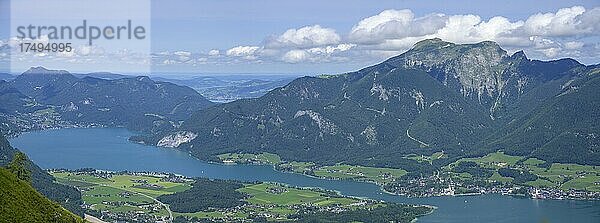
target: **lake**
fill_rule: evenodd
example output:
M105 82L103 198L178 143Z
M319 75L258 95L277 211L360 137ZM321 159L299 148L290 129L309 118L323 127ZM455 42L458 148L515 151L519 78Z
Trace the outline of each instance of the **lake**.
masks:
M235 179L245 181L267 181L280 182L298 186L319 187L338 191L345 195L363 197L394 202L435 205L439 208L432 214L421 218L417 222L429 223L438 222L585 222L600 223L600 201L544 200L538 200L498 195L494 194L490 195L422 198L408 198L384 193L374 184L352 181L319 179L297 174L275 171L271 166L249 165L226 165L207 163L192 157L187 153L173 149L153 147L132 143L127 140L133 133L123 128L92 128L88 129L56 129L24 133L20 136L9 140L13 146L24 152L36 163L44 169L57 168L77 169L87 167L105 170L151 171L168 172L191 176L227 179Z

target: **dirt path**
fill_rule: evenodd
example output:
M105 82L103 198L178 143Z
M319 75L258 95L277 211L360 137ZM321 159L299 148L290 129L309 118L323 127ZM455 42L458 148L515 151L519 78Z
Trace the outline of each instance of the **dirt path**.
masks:
M91 215L85 214L84 215L84 219L89 222L94 223L108 223L106 222L101 220Z

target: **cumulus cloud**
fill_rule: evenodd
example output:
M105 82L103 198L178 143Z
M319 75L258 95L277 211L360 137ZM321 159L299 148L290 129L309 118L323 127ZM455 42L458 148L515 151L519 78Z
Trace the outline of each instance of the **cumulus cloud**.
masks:
M377 15L366 18L362 20L352 28L349 37L352 41L360 43L377 43L387 39L392 39L428 35L434 33L445 25L445 16L442 14L432 14L417 19L411 10L405 9L403 10L385 10Z
M327 45L336 44L340 42L341 38L334 29L328 28L324 28L319 25L314 25L312 26L308 26L297 29L289 29L279 36L273 37L267 40L266 47L269 48L284 48L289 47L304 48L308 48Z
M359 49L368 50L372 52L383 52L386 56L391 52L399 53L409 49L416 42L424 39L437 38L456 43L472 43L489 40L497 42L502 46L509 49L528 49L534 52L538 52L547 58L554 58L561 55L563 51L582 48L581 42L567 40L600 35L600 8L595 8L588 10L580 6L560 9L555 12L533 14L524 21L520 20L514 21L502 16L496 16L486 21L477 15L455 15L431 14L420 17L416 17L412 11L407 9L399 10L386 10L378 14L359 21L352 29L348 35L350 41L360 45Z
M597 61L600 53L595 51L600 48L600 44L594 43L600 36L600 8L587 9L579 5L550 12L542 12L534 14L520 21L499 15L485 20L475 14L458 14L450 15L439 13L434 13L418 16L409 9L389 9L363 19L354 24L348 33L340 35L336 30L318 25L312 25L289 29L281 33L265 38L260 44L236 46L225 50L212 49L208 53L198 54L195 61L199 63L221 63L266 61L292 63L322 63L351 60L375 62L388 57L397 55L410 49L416 42L426 39L437 38L456 43L474 43L484 41L494 41L510 52L525 50L529 57L540 59L553 59L558 57L593 58Z
M281 57L282 61L290 63L309 62L324 62L345 60L345 58L337 56L338 53L344 52L349 50L356 46L355 44L340 44L333 46L317 47L306 49L296 49L288 51Z
M566 36L587 34L591 34L595 32L599 32L598 25L600 8L593 9L586 13L586 8L579 6L575 6L570 8L564 8L559 10L555 13L540 13L530 16L525 22L523 26L524 31L531 35L548 36Z
M308 59L310 55L309 54L307 51L303 50L291 50L289 51L283 55L282 60L289 63L296 63L304 61Z
M226 55L230 56L241 57L242 57L249 60L256 59L256 53L259 51L260 47L256 46L238 46L230 49L226 51Z

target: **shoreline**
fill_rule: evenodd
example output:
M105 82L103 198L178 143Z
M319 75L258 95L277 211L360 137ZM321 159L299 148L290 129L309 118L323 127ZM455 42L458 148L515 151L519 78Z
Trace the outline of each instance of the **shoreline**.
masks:
M403 196L407 198L416 198L439 197L448 197L471 196L476 196L486 194L499 194L499 195L515 197L515 196L535 200L569 200L592 201L598 201L600 198L595 199L559 198L544 198L542 199L524 195L519 196L510 194L490 192L491 193L470 193L464 194L444 195L422 196L410 196L398 194L390 191L385 190L384 185L375 181L349 178L347 179L318 176L309 174L290 171L285 171L277 169L277 164L267 163L254 163L250 162L246 163L241 163L235 162L230 164L221 162L204 160L198 158L194 156L188 151L175 148L168 148L188 153L188 155L199 161L211 164L224 165L251 165L264 166L269 165L277 172L297 174L316 179L339 181L350 181L366 183L377 185L382 193L384 193L395 196ZM17 138L23 133L36 132L49 130L70 129L89 129L106 128L125 129L134 133L136 132L121 126L112 126L114 127L107 126L91 125L89 126L74 126L58 127L43 129L39 129L20 132L20 134L11 138ZM165 148L143 143L142 145L150 146L158 148ZM141 144L139 143L127 139L130 143ZM334 191L338 193L340 191Z
M538 198L534 198L530 196L518 194L509 194L492 192L488 193L479 193L481 192L447 195L420 196L411 196L403 195L391 192L384 189L384 184L368 180L359 180L351 178L347 179L324 177L302 173L290 171L283 171L276 168L277 164L261 163L238 163L236 162L229 164L221 162L207 161L203 162L207 162L220 165L249 165L270 166L276 171L284 173L288 173L297 174L316 179L328 180L345 181L343 180L358 182L373 184L379 186L381 192L384 193L395 196L402 196L408 198L419 198L442 197L451 197L474 196L478 196L488 194L495 194L503 196L516 197L529 199L534 200L564 200L587 201L596 201L600 200L600 198L596 199L577 199L573 198L561 199L546 198L542 199ZM195 158L198 160L202 161L201 159Z

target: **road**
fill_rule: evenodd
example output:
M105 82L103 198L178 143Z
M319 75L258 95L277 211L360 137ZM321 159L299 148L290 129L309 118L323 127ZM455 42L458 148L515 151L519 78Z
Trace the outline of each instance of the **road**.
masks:
M410 136L409 131L407 128L406 133L407 137L408 137L413 140L419 143L423 146L425 147L429 147L430 145Z

